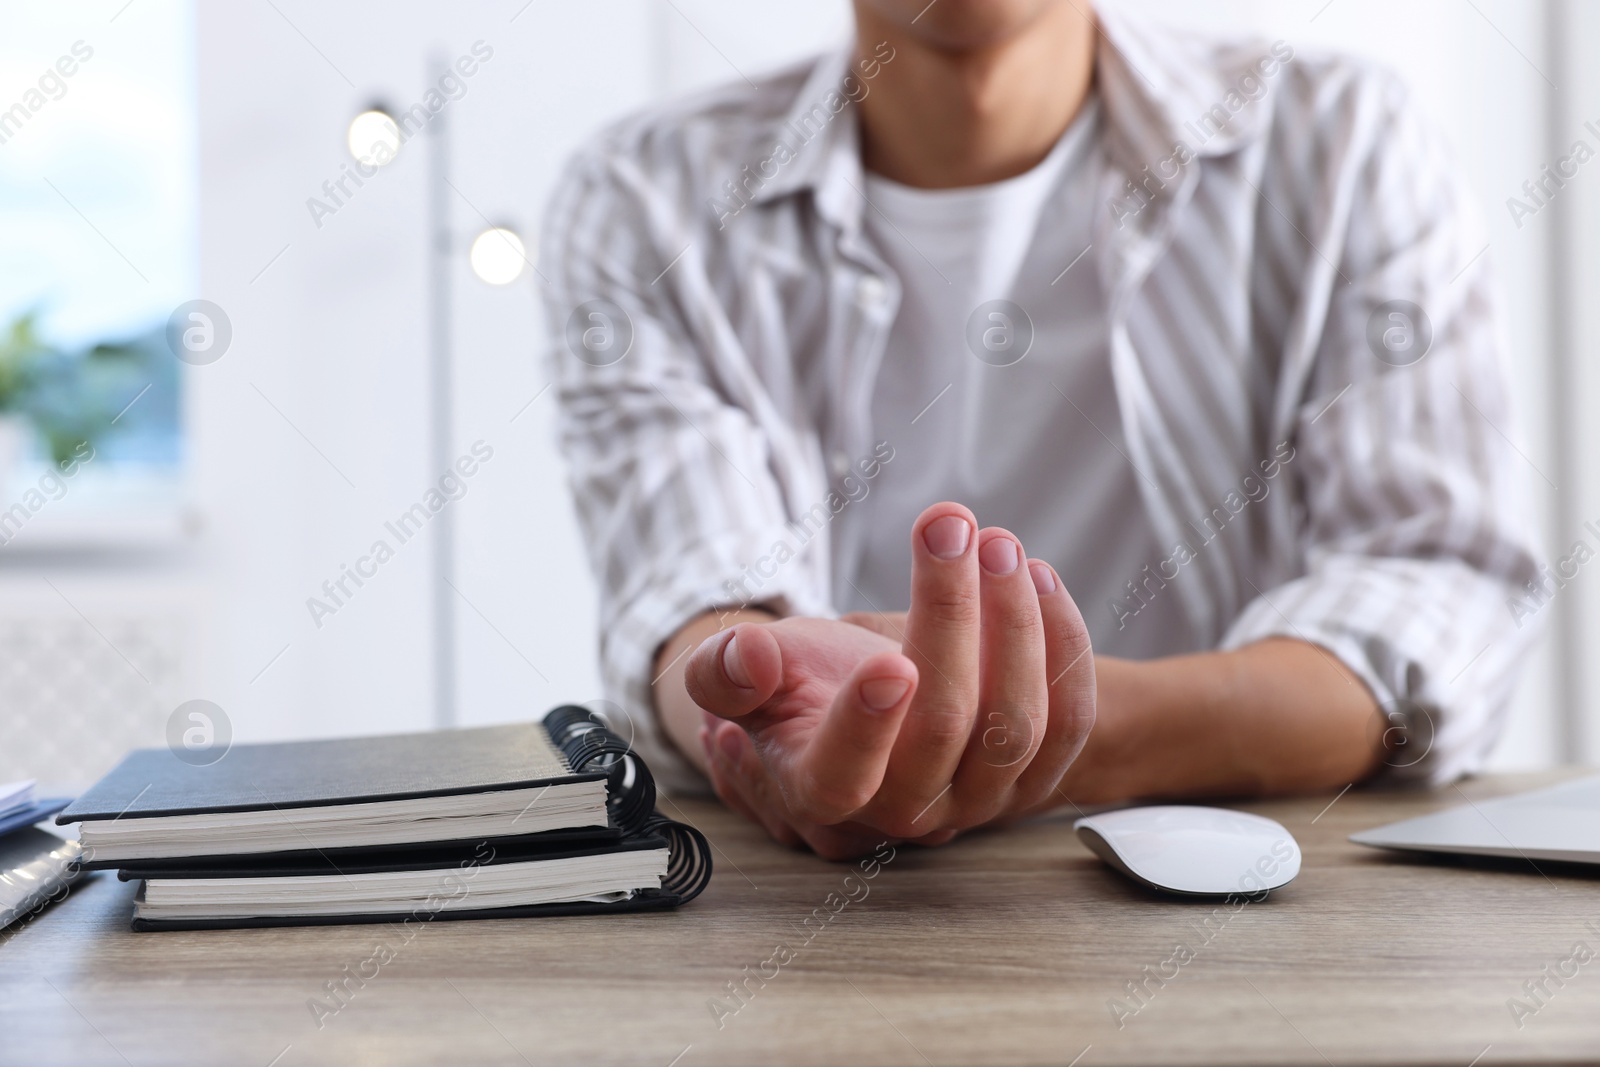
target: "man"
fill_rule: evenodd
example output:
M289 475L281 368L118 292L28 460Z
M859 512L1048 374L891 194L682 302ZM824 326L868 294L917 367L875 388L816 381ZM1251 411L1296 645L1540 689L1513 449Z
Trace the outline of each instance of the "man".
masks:
M1442 782L1478 767L1497 736L1526 641L1504 602L1537 574L1515 460L1498 436L1508 417L1483 240L1435 140L1394 78L1349 60L1301 57L1289 43L1214 45L1156 31L1067 0L856 0L852 51L623 122L577 156L550 208L541 260L557 354L565 449L602 592L602 658L609 685L632 716L640 749L680 784L689 765L777 839L848 857L887 837L931 843L1061 804L1338 788L1378 773Z

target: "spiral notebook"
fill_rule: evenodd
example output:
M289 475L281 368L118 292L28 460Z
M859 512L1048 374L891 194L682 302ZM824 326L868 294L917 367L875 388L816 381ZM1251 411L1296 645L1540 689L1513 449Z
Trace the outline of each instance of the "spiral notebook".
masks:
M563 706L536 723L382 737L235 746L216 764L193 768L163 749L134 752L57 818L59 822L81 821L87 867L119 867L121 878L144 882L135 898L133 929L148 930L572 914L674 907L699 895L711 878L709 847L700 832L655 813L655 785L647 765L596 716L578 706Z

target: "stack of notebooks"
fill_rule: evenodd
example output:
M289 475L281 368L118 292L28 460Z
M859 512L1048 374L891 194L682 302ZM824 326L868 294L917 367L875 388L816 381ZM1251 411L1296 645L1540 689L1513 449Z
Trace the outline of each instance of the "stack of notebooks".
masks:
M420 734L237 746L210 766L190 766L163 749L135 751L57 817L60 823L79 822L86 868L117 868L123 880L143 880L135 899L133 929L155 930L580 914L675 907L701 893L712 875L709 848L699 831L656 814L654 782L645 764L590 711L566 705L539 722Z

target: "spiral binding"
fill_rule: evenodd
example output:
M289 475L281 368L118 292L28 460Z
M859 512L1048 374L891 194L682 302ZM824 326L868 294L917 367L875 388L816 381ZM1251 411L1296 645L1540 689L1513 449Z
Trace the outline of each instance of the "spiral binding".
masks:
M556 744L566 756L572 770L579 773L593 769L607 773L608 807L614 823L628 833L640 832L654 813L656 793L653 777L643 761L633 754L629 745L616 736L602 719L587 709L577 705L565 705L552 710L544 721L547 730ZM627 781L630 766L632 770L632 782Z
M667 839L669 848L669 862L668 871L662 882L663 889L676 895L680 904L688 901L699 895L709 884L712 874L712 865L709 844L704 836L698 829L657 814L648 821L646 829Z
M709 843L699 830L655 812L656 789L651 772L631 748L611 731L605 721L585 707L566 704L551 711L544 720L545 727L575 773L593 768L607 773L608 809L614 822L627 833L657 833L668 841L669 867L661 888L683 903L699 895L711 881L712 867ZM631 767L632 781L627 778Z

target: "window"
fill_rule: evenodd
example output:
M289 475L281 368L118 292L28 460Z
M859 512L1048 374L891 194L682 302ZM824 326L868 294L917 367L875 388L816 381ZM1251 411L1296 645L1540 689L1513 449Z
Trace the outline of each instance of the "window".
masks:
M0 42L0 231L0 424L1 507L8 507L51 459L60 462L87 440L93 449L79 496L113 491L119 483L177 481L182 458L181 365L164 343L167 320L178 305L197 296L197 164L193 9L188 0L141 0L136 4L19 5L7 13L7 30Z

